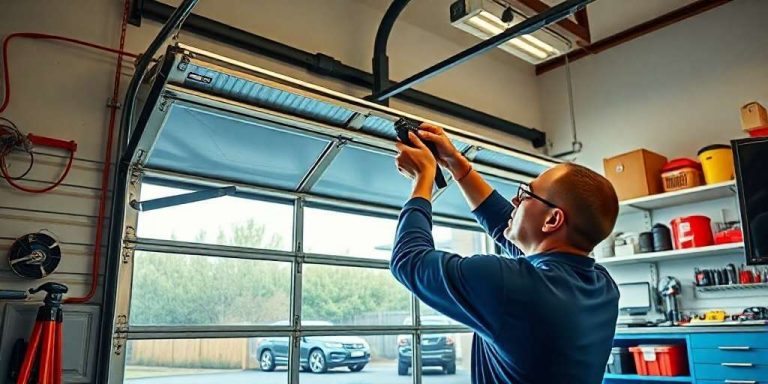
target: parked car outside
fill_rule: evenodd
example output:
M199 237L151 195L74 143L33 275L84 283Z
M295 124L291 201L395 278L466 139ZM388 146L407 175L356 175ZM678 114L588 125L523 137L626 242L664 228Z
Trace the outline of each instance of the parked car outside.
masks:
M307 336L301 338L300 349L300 366L303 371L309 371L315 373L324 373L328 370L340 367L346 367L353 372L359 372L371 361L370 347L364 339L356 336ZM259 366L262 371L270 372L281 366L288 366L289 337L268 337L257 340L256 356L259 362ZM334 324L326 321L302 321L303 326L330 326ZM285 320L271 325L289 325Z
M445 334L422 334L421 362L422 368L427 367L441 367L444 373L451 375L456 374L456 340L453 335ZM412 365L412 360L413 352L411 335L398 335L398 375L407 375ZM440 316L425 316L421 318L421 325L451 325L447 318ZM404 321L404 325L410 325L412 319L408 318Z

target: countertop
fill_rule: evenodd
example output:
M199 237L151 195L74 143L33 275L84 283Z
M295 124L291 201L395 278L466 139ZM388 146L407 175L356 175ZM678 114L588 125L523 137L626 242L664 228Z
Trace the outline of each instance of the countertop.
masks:
M768 326L764 325L735 325L733 326L699 326L687 327L680 326L668 327L631 327L617 328L615 333L620 335L627 334L651 334L674 333L707 333L760 332L768 332Z

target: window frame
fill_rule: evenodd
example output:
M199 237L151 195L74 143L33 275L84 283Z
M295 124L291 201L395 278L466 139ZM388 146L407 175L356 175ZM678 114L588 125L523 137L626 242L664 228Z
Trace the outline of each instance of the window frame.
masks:
M146 238L134 236L127 238L123 250L123 267L118 282L117 297L131 297L133 277L133 252L140 251L253 260L291 262L291 279L289 313L290 325L130 325L130 312L125 316L122 331L114 334L125 342L132 340L162 339L268 337L291 337L290 350L289 376L299 374L299 365L292 360L299 358L297 344L302 336L347 335L352 336L377 335L410 335L415 340L420 340L421 335L428 333L461 333L472 332L469 328L460 324L440 325L421 325L421 303L413 294L409 294L410 306L409 311L412 325L301 325L303 269L305 265L318 265L389 270L389 260L303 252L304 236L304 211L308 207L372 217L396 218L398 211L384 207L375 207L297 193L292 194L248 185L237 185L239 197L274 203L293 202L293 237L290 251ZM194 180L185 175L175 175L166 171L144 170L143 176L147 183L172 187L176 186L191 189L232 185L228 182L208 179ZM435 217L435 225L449 228L484 233L477 223L448 217ZM412 375L414 383L421 384L421 343L414 343L412 366L420 373ZM116 359L109 369L111 377L122 382L126 359ZM133 199L139 200L142 181L131 185ZM491 239L484 234L483 252L493 249ZM138 212L134 212L133 234L138 223ZM130 301L125 304L130 311Z

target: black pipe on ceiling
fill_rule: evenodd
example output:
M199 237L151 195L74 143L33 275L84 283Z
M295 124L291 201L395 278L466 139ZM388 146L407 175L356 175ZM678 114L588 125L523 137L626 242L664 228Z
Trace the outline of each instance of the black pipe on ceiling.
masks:
M418 84L487 52L517 37L532 33L564 18L574 13L594 0L567 0L545 11L526 19L521 22L510 27L502 32L427 68L381 91L374 93L373 100L385 100L413 87Z
M372 88L375 82L374 77L371 73L346 65L334 58L320 53L310 53L202 16L191 14L183 25L183 30L289 64L302 67L313 73L334 78L360 87ZM546 143L545 133L534 128L530 128L420 91L410 89L400 93L395 97L409 103L423 107L528 140L536 148L543 147ZM142 16L161 23L167 20L174 8L154 0L143 0L141 12ZM390 80L390 84L397 84Z
M373 91L373 95L366 99L385 105L389 105L388 99L376 100L372 96L379 93L384 89L389 86L389 60L387 54L387 46L389 37L395 22L410 0L393 0L384 15L378 28L375 40L372 64L374 80Z

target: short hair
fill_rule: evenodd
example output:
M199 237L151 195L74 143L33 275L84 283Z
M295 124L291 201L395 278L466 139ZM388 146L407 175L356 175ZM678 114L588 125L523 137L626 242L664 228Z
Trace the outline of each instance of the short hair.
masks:
M584 250L590 251L612 232L617 219L619 207L617 194L611 183L606 178L584 166L572 163L563 163L568 170L554 182L560 193L563 208L566 212L567 225L569 229L567 239L575 246Z

